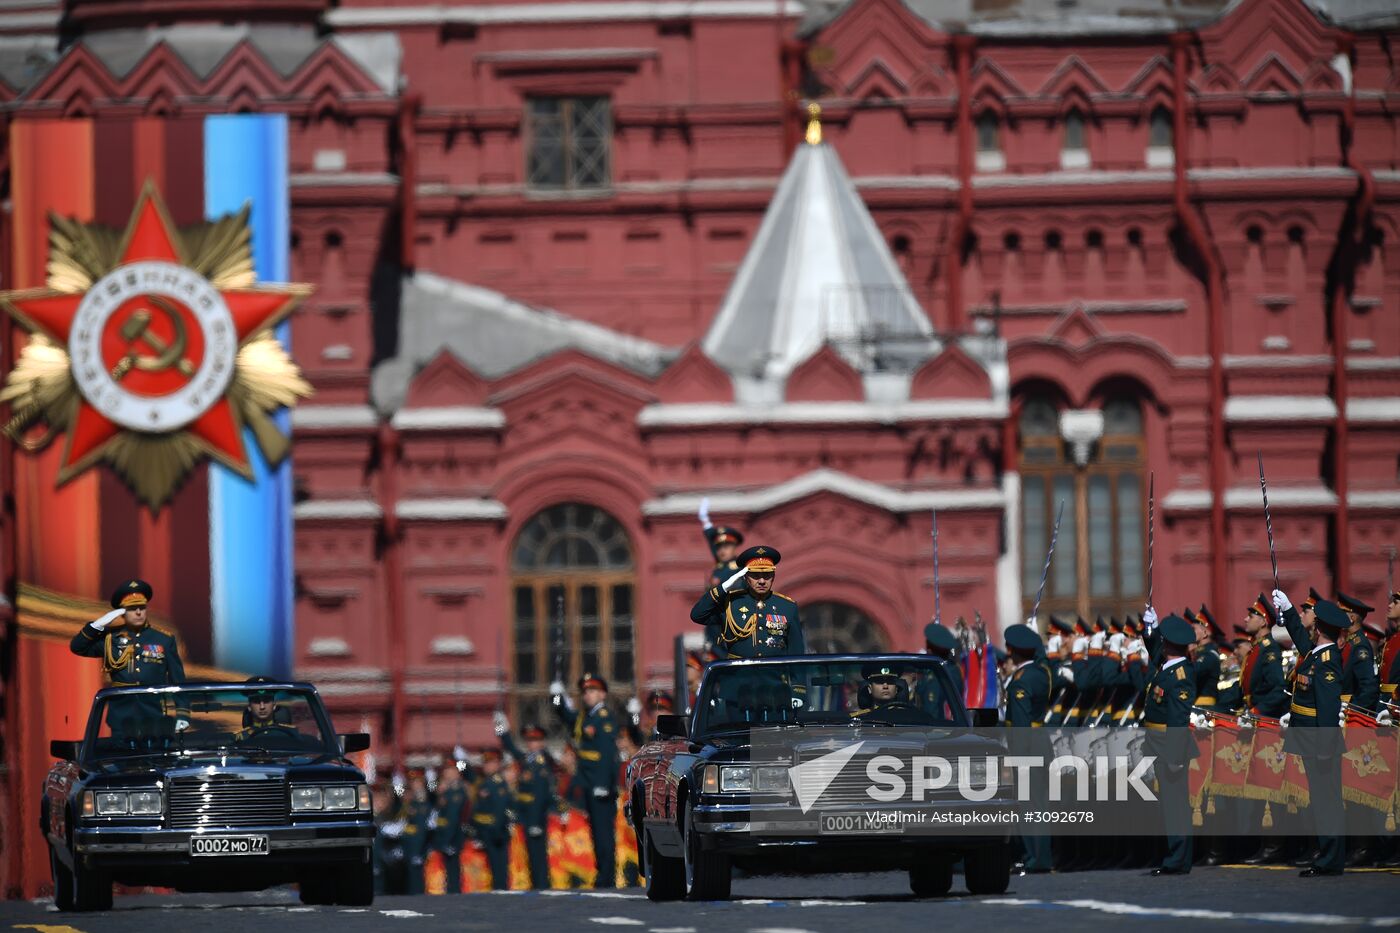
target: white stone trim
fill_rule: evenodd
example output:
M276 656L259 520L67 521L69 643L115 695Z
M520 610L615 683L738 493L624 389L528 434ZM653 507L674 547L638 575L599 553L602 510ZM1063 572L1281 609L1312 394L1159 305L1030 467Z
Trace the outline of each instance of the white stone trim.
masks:
M444 406L440 407L402 408L394 414L391 423L396 429L407 431L489 430L505 428L506 420L504 413L498 409L487 407L461 406Z
M474 655L476 651L475 645L469 637L458 635L447 635L434 638L430 646L430 653L434 656L465 657Z
M306 652L309 657L348 657L353 654L349 643L342 638L336 637L311 638Z
M1206 168L1190 169L1187 174L1190 181L1241 180L1293 180L1349 179L1357 177L1351 168L1332 166L1290 167L1276 167Z
M357 499L326 499L304 501L294 505L293 516L295 521L376 520L382 517L382 510L379 504L371 500Z
M502 691L504 684L499 680L464 680L462 681L419 681L405 684L404 691L407 695L420 696L436 696L449 695L476 696L496 694Z
M506 24L546 24L617 21L717 18L749 18L772 19L779 10L784 17L800 17L806 13L805 5L795 0L683 0L603 0L592 2L576 2L507 4L487 4L465 7L436 4L396 7L344 7L328 11L323 18L331 28L372 27L436 26L447 24L497 25Z
M978 150L975 154L974 158L975 172L980 173L999 173L1004 171L1006 167L1006 161L1004 153L999 150Z
M1354 397L1347 400L1347 417L1349 421L1371 423L1400 423L1400 397Z
M1271 510L1283 508L1331 508L1337 505L1338 499L1334 491L1319 485L1303 487L1269 487L1269 502ZM1211 508L1213 496L1209 490L1189 489L1171 491L1163 500L1163 508L1172 511L1204 511ZM1225 495L1225 506L1227 510L1263 510L1262 493L1257 485L1227 488Z
M875 176L853 177L853 182L858 189L867 189L871 190L892 189L902 190L909 189L957 190L960 186L956 176L944 175L913 176L898 175L894 176Z
M1226 369L1275 368L1297 368L1332 364L1332 357L1325 355L1228 355L1223 356L1223 364Z
M1091 157L1088 149L1082 148L1078 149L1062 149L1060 155L1060 165L1062 170L1072 171L1089 169L1091 165Z
M398 185L400 181L399 176L391 173L377 172L313 172L311 173L294 173L289 175L288 182L290 188L330 187Z
M294 672L297 680L316 681L318 690L325 692L321 682L352 682L356 684L368 684L389 679L389 671L383 668L367 667L344 667L337 665L298 665Z
M403 499L397 503L395 511L398 518L405 520L449 521L462 520L504 520L508 514L505 504L495 500L478 498L432 498L428 499Z
M292 410L292 425L294 430L307 429L370 429L377 426L379 419L374 409L367 405L302 405Z
M1395 371L1400 370L1400 357L1362 357L1358 358L1347 358L1346 365L1347 370L1368 371Z
M911 421L960 421L995 420L1007 417L1010 408L1006 402L987 399L954 399L950 400L924 400L885 404L862 402L792 402L769 406L743 406L724 403L700 403L654 404L643 407L636 418L640 427L651 428L732 426L763 424L893 424Z
M819 469L769 487L738 492L716 492L708 496L712 510L721 513L758 513L768 511L818 492L829 492L892 512L910 512L931 510L948 511L1002 509L1005 505L1005 493L998 489L901 490L828 469ZM654 517L695 514L705 493L680 493L642 503L643 516Z
M1051 187L1071 185L1108 185L1138 183L1169 183L1173 177L1172 172L1135 170L1117 171L1054 171L1036 174L988 176L974 177L972 183L974 188L1015 187Z
M1232 396L1225 401L1224 416L1227 422L1289 422L1333 420L1337 417L1337 408L1332 399L1326 396Z
M1347 498L1348 504L1351 508L1393 509L1400 510L1400 490L1362 490L1358 491L1350 491Z
M1174 148L1169 146L1150 146L1146 148L1145 163L1149 169L1159 169L1172 168L1174 164Z

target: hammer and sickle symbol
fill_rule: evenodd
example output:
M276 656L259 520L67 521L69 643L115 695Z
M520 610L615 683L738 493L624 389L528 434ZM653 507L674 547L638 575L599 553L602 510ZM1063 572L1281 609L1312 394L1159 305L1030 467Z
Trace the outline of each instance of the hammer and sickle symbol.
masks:
M191 378L196 370L185 354L188 337L184 321L177 308L160 296L147 296L147 300L168 319L175 337L169 344L149 329L152 313L144 308L137 309L121 327L120 334L127 344L127 352L111 371L113 381L119 381L133 368L151 372L165 371L173 366L182 374ZM138 342L156 351L156 356L149 356L135 352Z

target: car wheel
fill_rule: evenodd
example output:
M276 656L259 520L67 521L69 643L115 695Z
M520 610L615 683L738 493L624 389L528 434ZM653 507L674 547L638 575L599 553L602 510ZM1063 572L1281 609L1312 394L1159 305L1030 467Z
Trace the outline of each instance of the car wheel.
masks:
M72 873L58 858L54 849L50 845L51 876L53 880L55 905L58 910L67 912L75 909L73 897L74 890Z
M686 829L684 839L684 856L685 879L690 899L697 901L726 900L730 897L731 881L731 866L728 856L718 852L706 851L701 847L699 834L693 830L693 810L688 807L686 817Z
M1004 843L998 845L974 850L966 854L964 860L964 870L967 887L970 893L977 895L1002 894L1008 889L1011 869L1010 846Z
M113 905L113 892L111 879L99 871L84 867L79 859L75 858L74 866L71 872L72 882L72 909L79 911L109 911Z
M649 832L643 831L645 862L646 895L650 900L659 902L683 899L686 895L687 878L683 859L661 856Z
M362 863L349 866L334 874L335 903L340 905L362 907L371 905L374 897L374 877L373 864L367 853Z
M950 890L953 882L952 864L944 860L930 860L914 864L909 870L910 888L915 895L921 898L946 896Z
M336 896L336 877L332 874L323 870L308 871L298 883L299 897L302 904L311 906L326 905L334 903Z

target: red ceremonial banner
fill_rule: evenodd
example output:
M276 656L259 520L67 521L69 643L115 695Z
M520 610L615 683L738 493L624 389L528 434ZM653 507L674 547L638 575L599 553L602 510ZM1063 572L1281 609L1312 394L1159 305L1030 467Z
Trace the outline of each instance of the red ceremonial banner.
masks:
M1344 730L1347 751L1343 754L1342 769L1343 799L1349 802L1388 813L1392 811L1396 799L1397 777L1400 773L1400 731L1393 727L1381 728L1350 725Z

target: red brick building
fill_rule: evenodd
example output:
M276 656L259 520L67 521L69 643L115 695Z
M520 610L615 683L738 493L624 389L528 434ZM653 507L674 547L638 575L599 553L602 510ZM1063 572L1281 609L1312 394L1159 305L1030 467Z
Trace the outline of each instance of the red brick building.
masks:
M1400 540L1400 72L1389 56L1400 22L1387 3L1348 0L1157 3L1057 2L710 0L427 4L308 0L38 0L0 15L0 94L7 120L275 109L292 115L293 278L319 286L294 323L294 353L318 391L296 414L298 671L403 749L485 742L498 703L530 715L562 655L571 673L598 668L628 692L669 679L672 645L707 572L696 507L784 550L779 587L800 601L816 646L916 648L934 601L930 510L938 509L944 618L979 610L994 630L1029 611L1057 502L1065 510L1044 608L1085 613L1137 610L1147 594L1146 489L1156 483L1154 594L1162 607L1207 601L1225 621L1271 580L1255 457L1265 457L1283 584L1382 596L1388 548ZM822 144L804 142L807 101L820 103Z

